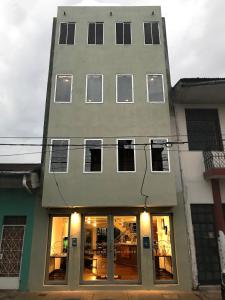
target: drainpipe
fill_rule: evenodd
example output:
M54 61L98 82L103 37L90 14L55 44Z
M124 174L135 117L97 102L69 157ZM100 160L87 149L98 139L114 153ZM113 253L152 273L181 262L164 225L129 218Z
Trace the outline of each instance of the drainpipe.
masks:
M221 199L220 186L219 179L211 179L212 191L213 195L214 207L215 223L217 232L217 237L219 253L220 260L220 264L222 273L225 273L225 225L223 211L222 203Z
M27 184L27 175L23 175L22 184L23 186L28 192L32 194L31 190L30 189Z

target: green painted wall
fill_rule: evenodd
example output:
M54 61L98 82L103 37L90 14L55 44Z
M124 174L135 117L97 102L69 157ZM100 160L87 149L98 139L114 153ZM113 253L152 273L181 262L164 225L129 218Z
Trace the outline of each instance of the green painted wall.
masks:
M23 253L21 269L20 286L20 290L27 290L28 286L27 287L28 282L29 270L30 258L32 238L34 218L34 211L36 199L35 195L29 193L23 189L0 189L0 226L1 224L0 232L2 232L2 227L4 216L19 216L19 215L27 217L25 232Z

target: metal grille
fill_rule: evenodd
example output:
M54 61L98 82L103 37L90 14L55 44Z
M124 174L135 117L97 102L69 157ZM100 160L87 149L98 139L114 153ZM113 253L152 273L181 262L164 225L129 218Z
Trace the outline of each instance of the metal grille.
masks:
M206 170L213 168L225 168L225 152L216 152L204 151L203 154L204 159L205 169Z
M23 242L24 232L25 227L21 225L17 226L13 225L5 225L4 224L3 229L0 252L0 277L19 277L21 260L23 246Z
M214 218L213 205L209 204L192 204L191 207L192 219L194 234L196 254L197 265L198 271L198 277L199 283L203 285L212 284L220 284L220 264L218 251L217 238Z

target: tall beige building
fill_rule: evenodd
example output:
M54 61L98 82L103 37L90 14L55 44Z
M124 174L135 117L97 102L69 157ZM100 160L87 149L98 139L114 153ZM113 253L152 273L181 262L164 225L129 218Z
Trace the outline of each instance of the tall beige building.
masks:
M54 19L45 117L42 179L43 183L41 206L36 208L36 212L29 282L29 289L73 290L85 288L89 285L93 288L107 288L112 285L116 288L157 289L191 289L191 274L182 195L182 191L175 175L177 160L177 153L169 150L168 143L174 134L168 97L169 81L169 71L164 20L161 16L160 7L59 7L57 17Z

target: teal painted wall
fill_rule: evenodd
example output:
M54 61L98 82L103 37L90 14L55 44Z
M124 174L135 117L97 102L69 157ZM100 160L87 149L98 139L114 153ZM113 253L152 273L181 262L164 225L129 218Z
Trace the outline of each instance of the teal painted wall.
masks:
M20 290L27 290L28 286L29 267L30 261L31 248L33 228L34 218L34 213L36 198L36 196L27 192L26 190L22 189L0 189L0 234L2 234L2 227L4 216L26 216L27 218L26 226L25 231L24 244L22 260L20 282Z

